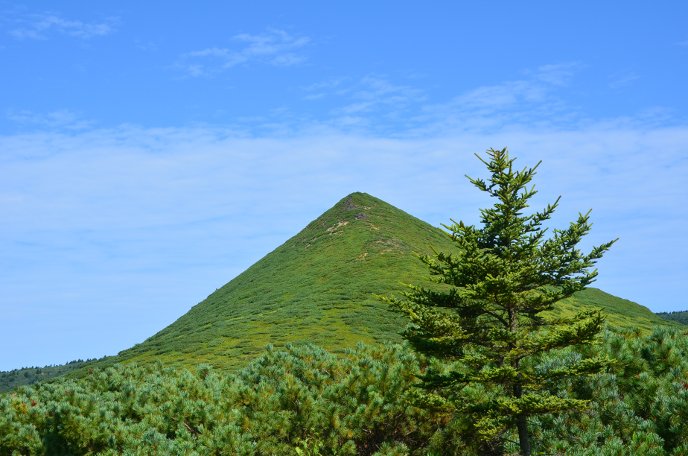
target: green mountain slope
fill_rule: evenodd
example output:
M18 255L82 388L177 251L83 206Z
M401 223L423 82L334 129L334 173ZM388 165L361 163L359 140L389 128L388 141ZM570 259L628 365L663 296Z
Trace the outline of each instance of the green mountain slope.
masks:
M405 320L376 299L373 295L397 292L403 289L403 283L427 283L427 269L417 258L417 253L431 253L431 247L447 252L454 247L444 232L378 199L363 193L355 193L346 197L296 235L196 306L172 324L145 341L109 359L106 363L125 361L148 362L158 360L174 365L206 363L225 368L240 367L260 353L267 344L281 346L289 342L310 341L329 350L337 350L352 346L359 341L369 343L400 340L399 333L406 324ZM611 325L646 329L665 322L643 306L611 296L595 288L583 292L561 304L561 312L572 312L581 306L592 305L605 308Z
M646 307L629 300L617 297L595 288L588 288L561 302L557 305L559 311L563 313L571 313L583 306L597 307L602 309L606 317L607 324L612 328L628 330L638 330L643 333L650 333L656 326L673 327L680 327L680 324L662 319Z

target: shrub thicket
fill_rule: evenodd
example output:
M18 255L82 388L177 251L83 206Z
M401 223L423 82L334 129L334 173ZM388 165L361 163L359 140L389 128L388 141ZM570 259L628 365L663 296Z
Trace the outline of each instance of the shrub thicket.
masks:
M201 364L196 371L165 369L160 364L151 366L121 365L96 371L81 379L68 379L21 388L0 398L0 454L204 454L331 454L344 455L367 454L403 454L410 448L423 447L442 417L430 415L412 403L409 396L410 386L419 370L417 357L398 346L370 348L361 346L344 355L336 356L314 346L305 345L279 350L271 349L236 375L225 375Z
M167 369L160 365L122 365L94 371L82 379L66 379L24 387L0 396L0 455L120 454L249 455L338 455L471 454L467 417L423 401L424 396L416 394L415 377L425 370L424 362L403 346L361 347L337 356L307 344L280 350L270 348L250 365L235 375L224 374L202 364L195 371ZM614 368L590 378L572 378L549 385L553 394L578 399L595 399L584 412L531 417L534 454L599 455L688 455L688 378L688 339L685 332L663 329L647 335L607 333L601 345L584 349L614 359ZM563 356L538 359L536 369L553 370L577 358L591 355L572 348ZM518 453L517 435L507 435L506 453Z

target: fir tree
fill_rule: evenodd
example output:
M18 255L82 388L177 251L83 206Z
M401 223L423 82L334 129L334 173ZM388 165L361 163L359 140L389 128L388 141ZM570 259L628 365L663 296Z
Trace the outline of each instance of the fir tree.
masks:
M506 431L517 428L521 455L530 455L531 449L527 421L529 417L585 407L587 401L558 396L548 386L567 377L597 373L607 365L606 359L594 356L578 358L563 366L547 370L537 369L537 359L570 346L590 344L601 329L603 317L598 310L584 310L573 316L556 318L548 313L557 302L588 286L598 275L594 265L615 241L608 242L583 253L577 246L590 229L589 212L581 215L565 229L554 229L550 236L542 223L550 219L558 204L559 198L540 212L524 213L536 191L530 184L537 167L514 170L513 161L506 149L487 151L488 160L478 156L490 172L489 180L468 178L473 185L494 199L494 206L481 210L481 227L475 227L456 221L446 227L456 247L455 252L439 252L431 257L422 257L439 285L435 288L411 287L404 297L391 299L394 305L410 317L411 323L404 335L418 351L446 361L441 369L430 370L422 377L423 385L428 391L427 399L447 401L455 405L458 416L470 417L472 424L468 430L479 444L478 451L483 454L503 454Z

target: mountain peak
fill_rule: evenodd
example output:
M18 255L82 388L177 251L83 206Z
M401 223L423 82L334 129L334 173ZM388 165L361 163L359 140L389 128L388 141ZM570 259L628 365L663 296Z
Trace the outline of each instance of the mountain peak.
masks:
M350 216L352 212L354 218L359 219L367 218L366 211L368 211L374 206L381 204L387 204L382 201L366 193L358 192L354 192L341 199L331 210L339 212L349 213Z
M280 346L290 342L309 341L331 350L344 349L357 343L390 340L400 341L399 330L404 324L404 320L373 296L400 291L404 282L416 281L425 269L414 253L430 253L431 246L447 249L451 247L447 237L442 231L366 193L354 192L342 199L297 234L197 305L175 322L144 342L120 353L118 359L144 361L159 359L175 364L184 364L186 358L195 357L197 361L226 366L240 365L260 352L267 343Z

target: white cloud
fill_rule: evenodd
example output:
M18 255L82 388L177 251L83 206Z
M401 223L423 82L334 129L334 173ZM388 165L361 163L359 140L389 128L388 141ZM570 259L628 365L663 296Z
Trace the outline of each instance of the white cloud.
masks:
M575 124L584 120L575 107L568 105L559 96L561 90L571 84L575 76L585 66L577 63L544 65L533 71L526 71L518 78L468 90L447 101L433 103L426 92L413 85L393 82L387 76L369 75L359 78L337 78L303 87L304 99L314 103L329 104L328 118L321 117L317 122L334 128L381 133L394 132L398 136L412 137L441 134L447 131L494 131L515 126L546 128Z
M400 125L413 122L419 106L426 102L426 97L423 91L410 85L394 83L387 76L370 74L357 79L351 78L342 78L330 80L304 87L304 100L316 103L328 104L327 115L316 122L337 129L347 129L359 131L386 131L392 124L397 131ZM400 129L407 132L406 127Z
M534 128L539 129L558 128L564 125L574 125L582 120L576 108L565 103L559 96L559 91L570 83L576 73L584 67L579 64L543 65L534 71L528 71L520 78L475 88L465 92L444 103L428 104L421 106L414 120L417 127L411 130L414 134L436 134L442 131L456 130L484 132L501 130L505 128Z
M92 127L92 122L84 119L73 111L65 109L49 112L44 114L28 110L8 110L6 113L6 118L11 121L21 125L33 128L39 128L51 130L81 130Z
M233 39L247 45L239 52L248 58L264 58L268 62L277 65L282 65L294 59L300 62L301 57L291 52L304 47L310 43L310 39L306 37L295 37L282 30L276 29L269 29L266 33L260 34L238 34Z
M81 39L88 39L107 35L114 32L114 26L116 21L113 18L103 22L85 22L78 20L64 18L60 15L55 13L45 13L22 17L17 19L18 25L7 32L16 39L24 40L27 39L46 39L51 35L59 34Z
M611 89L616 90L628 87L632 85L636 80L640 79L639 75L632 71L628 71L624 72L620 72L613 74L609 78L609 82L608 84Z
M552 86L562 87L567 85L571 82L575 75L584 69L586 66L579 62L570 62L566 63L550 64L540 66L534 71L527 71L526 75L534 76L534 78Z
M238 34L231 39L239 45L232 47L211 47L186 53L181 56L175 66L183 71L188 75L193 77L214 75L239 65L258 63L282 67L292 66L304 62L306 58L302 53L302 49L310 43L310 39L304 36L295 36L279 29L269 29L263 34Z
M538 68L534 71L525 72L525 77L519 79L509 80L493 85L479 87L469 91L455 98L453 104L460 106L462 110L482 112L509 109L519 105L528 105L539 104L552 101L555 90L567 85L582 66L578 64L559 64L557 65L545 65Z

